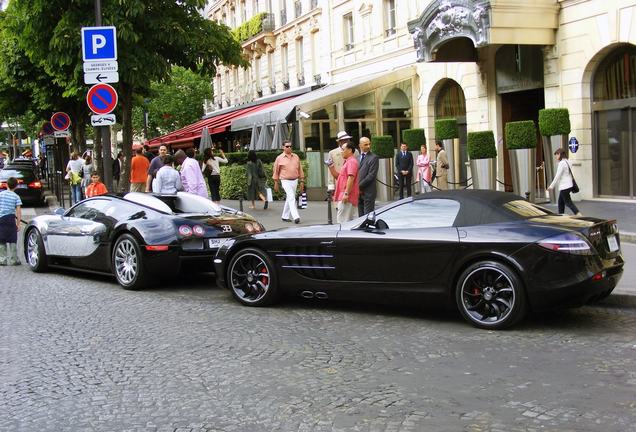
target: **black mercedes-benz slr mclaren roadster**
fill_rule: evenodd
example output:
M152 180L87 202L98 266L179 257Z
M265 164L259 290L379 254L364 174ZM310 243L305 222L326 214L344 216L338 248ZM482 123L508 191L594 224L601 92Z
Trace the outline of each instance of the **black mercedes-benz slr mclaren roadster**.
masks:
M624 267L616 221L558 215L512 194L492 191L466 190L430 193L392 203L366 216L341 225L313 226L250 234L229 240L219 249L215 261L219 283L229 289L237 300L245 305L258 306L273 303L282 293L307 297L390 302L399 301L411 304L436 304L457 307L465 319L475 326L488 329L506 328L520 321L528 311L581 305L607 297L620 279Z

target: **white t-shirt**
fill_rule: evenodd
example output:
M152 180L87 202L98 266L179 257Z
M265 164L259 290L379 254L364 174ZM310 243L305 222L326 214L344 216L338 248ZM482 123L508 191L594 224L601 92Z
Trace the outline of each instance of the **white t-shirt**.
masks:
M208 159L207 163L206 161L207 166L209 166L212 171L212 175L220 175L220 168L219 163L226 163L229 161L225 158L219 157L218 156L214 156L213 158ZM202 168L202 172L205 168L205 164Z
M78 174L79 174L85 162L83 159L78 158L78 159L73 160L73 159L69 160L69 161L66 168Z

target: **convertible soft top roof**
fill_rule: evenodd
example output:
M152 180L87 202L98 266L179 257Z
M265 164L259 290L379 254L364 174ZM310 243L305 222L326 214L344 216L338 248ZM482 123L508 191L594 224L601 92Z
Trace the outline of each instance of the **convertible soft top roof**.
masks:
M523 197L512 193L487 190L475 190L468 189L464 190L438 191L430 193L419 195L414 200L425 199L452 199L460 202L460 210L454 223L455 226L466 226L506 222L514 221L524 219L521 215L502 206L508 202L521 200L526 201Z

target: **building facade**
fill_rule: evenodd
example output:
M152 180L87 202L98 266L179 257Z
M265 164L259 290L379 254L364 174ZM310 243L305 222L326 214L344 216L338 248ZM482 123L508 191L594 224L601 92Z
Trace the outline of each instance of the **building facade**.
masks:
M579 148L569 156L581 191L575 198L635 199L636 195L636 110L636 30L633 0L432 0L299 0L221 0L210 5L208 16L236 28L264 11L269 24L260 27L259 33L243 40L243 49L253 66L247 70L219 67L215 83L215 99L207 108L211 112L309 87L306 92L263 112L246 116L232 123L232 131L246 130L256 124L288 123L300 148L306 150L313 170L309 186L324 188L326 174L320 161L335 144L336 131L347 130L352 136L391 135L398 146L404 128L425 128L429 149L435 141L434 121L439 118L456 117L461 131L456 144L457 183L469 181L466 151L467 131L493 130L498 146L497 176L503 188L511 183L508 153L505 146L505 123L520 120L537 120L540 108L568 108L572 130L569 136L578 138ZM544 189L551 179L546 179L540 164L552 161L553 155L545 154L537 136L537 173L539 189Z

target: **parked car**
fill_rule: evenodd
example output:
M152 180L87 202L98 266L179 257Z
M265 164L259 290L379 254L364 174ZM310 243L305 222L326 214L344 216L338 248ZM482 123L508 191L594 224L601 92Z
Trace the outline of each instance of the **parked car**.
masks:
M14 177L18 180L18 185L15 191L20 197L24 205L46 205L46 201L42 183L33 168L18 165L8 164L0 172L0 190L7 190L7 181L10 177Z
M172 195L147 194L134 192L120 195L103 195L81 201L66 211L62 209L55 214L36 217L26 226L24 240L25 259L32 271L41 272L51 267L63 267L96 273L113 274L121 286L127 289L141 289L154 280L177 273L184 264L191 263L194 269L214 271L213 259L220 245L239 234L264 231L264 227L251 216L233 209L218 205L204 198L183 192Z
M240 303L251 306L267 305L276 301L281 294L295 295L307 298L392 302L457 308L468 322L480 328L501 329L518 323L529 310L541 310L582 305L608 296L621 278L624 265L616 221L558 215L510 193L474 190L430 193L398 201L366 216L344 224L286 229L242 236L226 243L221 247L215 260L219 285L227 287Z

